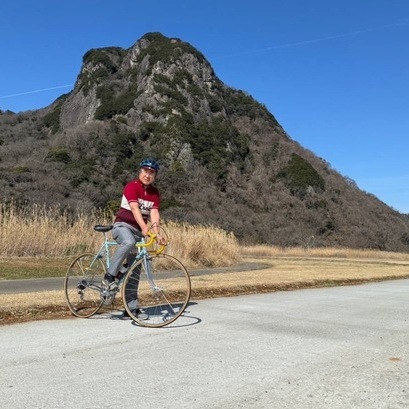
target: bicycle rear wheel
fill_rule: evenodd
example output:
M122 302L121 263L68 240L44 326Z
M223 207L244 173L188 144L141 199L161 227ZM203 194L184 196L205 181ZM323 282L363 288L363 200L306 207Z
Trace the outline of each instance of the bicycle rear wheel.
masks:
M102 281L106 271L105 266L101 259L97 258L94 254L84 254L77 257L70 265L66 274L64 286L65 295L68 307L75 316L82 318L90 317L98 311L102 305L101 290Z
M122 297L125 308L132 319L138 324L145 327L162 327L168 325L173 322L182 315L189 301L191 292L191 284L190 277L186 269L180 261L173 257L166 254L162 254L156 256L143 258L126 276L122 287Z

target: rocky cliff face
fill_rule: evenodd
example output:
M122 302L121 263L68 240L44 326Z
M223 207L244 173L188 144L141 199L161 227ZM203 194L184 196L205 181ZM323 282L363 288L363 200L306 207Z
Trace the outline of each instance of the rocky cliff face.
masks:
M190 45L178 39L167 38L158 33L148 33L128 49L114 47L90 50L83 56L83 64L72 93L62 96L44 110L16 115L9 113L0 113L0 153L1 199L61 205L66 208L90 211L95 208L113 209L118 206L123 184L135 176L137 164L143 157L152 156L162 162L158 184L162 192L162 214L164 218L193 223L215 224L235 233L242 241L290 245L335 245L400 250L409 250L409 219L390 208L373 196L359 190L355 184L332 169L330 165L291 139L270 112L244 92L227 87L216 75L205 57Z
M184 101L184 110L193 113L196 120L206 119L211 113L208 100L202 97L199 102L191 92L194 87L201 94L215 95L213 84L221 85L210 65L201 54L185 43L176 39L167 39L159 34L150 34L140 40L128 50L109 48L89 51L84 57L83 65L74 89L63 105L60 118L62 130L85 124L96 119L105 119L119 115L126 115L129 125L135 127L145 120L166 121L170 115L182 115L175 105L166 116L159 117L151 112L160 107L165 107L174 97ZM103 104L114 105L113 98L117 102L110 112L97 111Z

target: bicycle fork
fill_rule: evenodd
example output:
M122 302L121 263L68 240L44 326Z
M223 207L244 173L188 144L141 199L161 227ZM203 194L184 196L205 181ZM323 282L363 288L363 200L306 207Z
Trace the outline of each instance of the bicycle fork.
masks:
M169 311L168 312L167 315L176 313L175 310L172 305L162 288L157 285L154 280L152 272L151 259L151 257L146 257L143 261L147 278L147 280L157 300L157 301L164 300L168 303L168 307L165 309Z
M156 285L156 284L153 277L151 263L151 258L146 257L146 258L143 259L144 266L147 277L148 282L154 293L162 291L162 289Z

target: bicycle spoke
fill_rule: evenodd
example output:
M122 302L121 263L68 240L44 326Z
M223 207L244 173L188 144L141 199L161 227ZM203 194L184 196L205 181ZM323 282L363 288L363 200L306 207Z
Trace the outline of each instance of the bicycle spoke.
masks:
M132 318L139 324L143 326L154 327L159 327L167 325L175 321L184 311L190 298L190 277L182 263L173 257L166 255L159 255L151 258L147 257L139 262L139 264L126 276L122 291L122 296L125 307Z

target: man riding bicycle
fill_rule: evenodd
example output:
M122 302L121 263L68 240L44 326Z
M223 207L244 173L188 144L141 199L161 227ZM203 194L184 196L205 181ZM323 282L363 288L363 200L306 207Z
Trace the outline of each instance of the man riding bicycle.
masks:
M136 251L135 244L148 234L148 228L147 224L150 219L152 226L159 226L160 218L159 210L160 202L160 195L158 189L152 185L159 170L159 166L158 162L152 159L145 159L139 165L138 177L126 185L123 191L120 208L115 217L112 232L112 237L119 245L113 257L110 265L104 277L105 284L109 286L116 281L115 280L123 267L124 260L130 266L135 259Z

